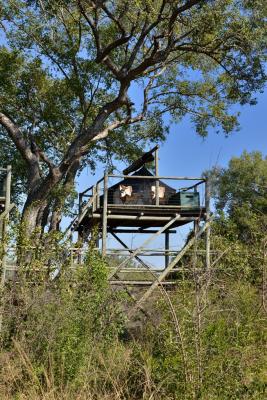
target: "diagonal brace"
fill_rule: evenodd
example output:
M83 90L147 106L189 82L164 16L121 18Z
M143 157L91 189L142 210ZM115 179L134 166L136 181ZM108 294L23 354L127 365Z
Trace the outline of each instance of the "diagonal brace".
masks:
M0 216L0 221L5 219L10 212L15 206L15 205L13 202Z
M191 248L197 239L204 233L206 229L210 227L212 220L208 220L203 226L194 237L190 240L173 260L166 269L162 272L158 278L150 287L144 294L130 311L130 316L132 315L137 308L141 306L158 286L159 286L164 279L175 266L180 259L182 258L189 248Z
M143 250L146 245L152 241L158 236L171 226L174 222L180 218L180 216L179 214L175 214L177 215L173 218L159 230L154 234L147 239L142 245L134 251L132 253L129 258L125 260L120 264L118 266L110 275L109 278L110 279L122 268L142 250Z
M126 249L130 252L128 253L133 253L133 250L129 249L127 245L113 232L111 232L112 236ZM150 269L149 268L149 266L139 257L137 256L133 257L142 265L146 268Z

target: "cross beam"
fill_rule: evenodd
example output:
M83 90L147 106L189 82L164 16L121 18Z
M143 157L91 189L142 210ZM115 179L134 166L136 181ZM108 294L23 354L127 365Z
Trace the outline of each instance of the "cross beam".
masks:
M147 239L142 245L134 251L133 252L128 259L124 260L121 264L119 264L117 268L110 274L109 279L110 279L124 266L139 253L143 250L143 248L157 237L166 230L176 221L180 218L180 215L178 214L173 218L159 230L154 234Z
M179 253L172 261L169 265L160 275L157 279L144 294L137 302L133 308L130 311L129 315L131 316L136 310L139 307L143 304L152 293L162 282L165 278L176 265L179 261L182 258L189 248L191 248L197 239L209 228L212 221L211 218L210 220L206 222L203 226L196 234L184 247Z

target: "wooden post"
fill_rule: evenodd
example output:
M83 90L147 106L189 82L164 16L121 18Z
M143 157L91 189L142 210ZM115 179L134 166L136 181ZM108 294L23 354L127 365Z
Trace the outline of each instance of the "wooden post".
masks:
M98 182L96 186L96 206L98 210L100 207L100 197L101 193L100 186L100 182Z
M11 165L7 166L7 171L5 183L5 191L6 189L5 198L5 210L7 213L5 217L2 222L2 232L3 250L4 254L2 260L2 268L1 283L1 287L3 287L5 282L6 268L6 244L5 242L6 238L7 226L9 218L9 213L11 202Z
M97 202L96 195L97 195L96 186L94 185L92 189L93 202L92 205L92 211L95 212L96 210L96 206Z
M81 213L82 207L82 193L79 193L79 215Z
M210 218L210 182L208 178L206 178L205 187L205 198L206 216L206 220L209 220ZM209 225L206 230L206 238L205 236L206 242L206 269L209 270L210 268L210 225Z
M158 155L158 147L155 151L155 174L158 178L159 174ZM156 204L158 207L159 203L159 181L157 178L156 183L156 192L155 190Z
M82 195L83 197L82 193L79 193L79 200L78 211L79 217L82 211ZM81 232L80 227L79 227L77 235L77 238L78 242L84 241L83 240L83 236ZM71 237L71 241L73 240L72 231L71 227L69 233L69 235L67 236Z
M1 276L0 291L1 293L3 289L5 284L6 274L6 242L5 244L6 236L7 226L9 218L9 214L12 207L11 206L11 167L9 164L7 167L7 173L5 183L5 187L6 191L5 196L5 210L6 214L2 222L2 238L1 238L3 242L3 255L1 269ZM0 314L0 332L2 331L3 315L3 310L1 305ZM1 220L0 223L1 225Z
M105 256L106 256L107 244L107 221L108 201L108 175L105 171L104 181L104 185L103 202L102 221L102 255Z
M165 234L165 268L167 268L169 264L169 231L166 231Z

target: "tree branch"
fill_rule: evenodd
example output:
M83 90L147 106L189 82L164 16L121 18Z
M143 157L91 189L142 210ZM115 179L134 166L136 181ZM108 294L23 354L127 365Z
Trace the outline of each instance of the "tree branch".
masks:
M30 148L30 146L24 139L21 131L17 125L6 115L5 114L0 112L0 123L5 129L26 162L31 163L36 159L35 155L33 153Z

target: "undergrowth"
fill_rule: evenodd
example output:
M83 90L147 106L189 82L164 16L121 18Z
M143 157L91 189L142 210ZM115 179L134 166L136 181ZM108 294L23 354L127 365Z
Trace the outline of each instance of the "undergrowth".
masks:
M124 290L114 290L108 284L108 264L97 252L90 249L83 263L71 270L68 258L58 260L59 248L54 258L56 267L49 279L46 272L40 274L40 270L28 264L17 276L15 284L11 282L6 285L2 298L3 314L3 325L1 334L0 385L1 400L57 400L61 399L100 400L163 400L187 399L216 400L263 400L266 395L267 382L266 325L266 313L261 289L258 284L259 280L250 279L251 274L240 275L240 267L215 272L210 276L195 262L191 270L177 276L177 285L171 292L157 291L145 305L147 316L138 311L132 320L127 319L128 311L133 302Z

